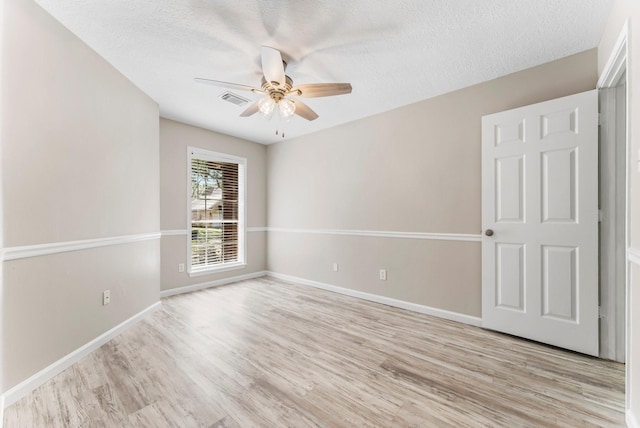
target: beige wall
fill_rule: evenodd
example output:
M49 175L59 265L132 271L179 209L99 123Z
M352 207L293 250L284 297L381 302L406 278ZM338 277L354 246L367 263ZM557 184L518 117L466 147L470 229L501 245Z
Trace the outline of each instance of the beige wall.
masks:
M597 62L600 71L625 16L639 17L638 5L631 0L618 0L598 52L594 50L322 132L266 147L161 118L158 131L158 106L108 64L30 0L5 0L3 4L0 136L2 248L186 229L186 149L189 145L248 158L248 226L280 228L368 230L465 234L480 234L480 119L483 115L595 88ZM181 235L152 240L3 262L0 305L2 324L2 392L6 390L158 300L159 291L265 270L273 271L474 316L480 316L480 244L473 242L344 236L274 231L247 233L247 269L194 278L177 271L177 263L186 263L186 237ZM636 167L632 175L632 217L638 216L640 179ZM638 73L631 70L631 112L639 110L635 85ZM640 326L632 330L632 361L640 352ZM640 391L640 372L630 364L632 392ZM632 222L632 246L640 249L640 225ZM631 307L640 306L639 280L633 283ZM113 304L101 307L101 292L110 287ZM389 270L389 280L383 283L376 278L379 267ZM632 40L632 64L638 57L639 35ZM640 147L632 129L633 154ZM331 262L340 262L340 272L331 272ZM640 324L632 312L632 326Z
M161 289L166 290L209 282L226 278L264 271L266 267L266 235L264 231L247 233L247 268L229 271L216 274L190 277L187 272L178 273L178 264L187 263L187 147L191 146L227 154L243 157L247 159L247 227L266 227L266 146L224 135L163 118L160 122L160 174L161 226L162 231L184 231L184 235L162 236L162 280Z
M92 50L30 0L5 0L2 33L2 113L0 120L3 248L153 233L159 232L159 203L158 106ZM7 261L3 262L2 289L2 391L5 391L159 300L160 242L156 239ZM102 292L111 289L112 304L101 306Z
M638 128L638 116L640 112L640 3L636 0L616 0L598 49L598 66L599 74L603 71L625 22L629 21L629 54L627 70L628 100L628 115L630 119L628 125L630 144L630 178L630 247L637 252L640 251L640 174L638 170L640 159L640 128ZM627 403L636 419L636 423L640 423L640 266L634 264L631 269L630 293L627 297L630 310L628 317L628 336L630 340L627 344L630 354L627 359L628 383L628 390Z
M593 89L597 78L595 49L577 55L321 132L268 146L268 211L269 227L303 229L330 229L465 234L480 234L481 223L481 117L487 114ZM481 316L481 285L480 246L478 242L429 241L395 238L359 237L270 231L268 242L268 270L474 316ZM388 269L388 280L382 283L378 278L379 268ZM332 261L341 264L338 274L331 271Z

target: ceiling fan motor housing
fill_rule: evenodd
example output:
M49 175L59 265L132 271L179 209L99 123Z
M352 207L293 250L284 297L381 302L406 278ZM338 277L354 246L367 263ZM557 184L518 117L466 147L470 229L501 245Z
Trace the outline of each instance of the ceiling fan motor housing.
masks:
M285 82L282 86L279 82L269 82L262 76L262 87L269 95L273 100L277 102L284 98L287 93L291 90L293 86L293 82L290 77L285 75Z

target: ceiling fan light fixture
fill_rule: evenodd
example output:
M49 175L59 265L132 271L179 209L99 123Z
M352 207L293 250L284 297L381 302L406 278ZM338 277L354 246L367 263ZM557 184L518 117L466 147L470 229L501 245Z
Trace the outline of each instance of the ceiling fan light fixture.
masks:
M275 107L276 103L271 97L267 96L262 98L258 101L258 107L260 112L265 116L270 116L272 113Z
M276 105L276 102L270 97L263 97L265 98L260 98L260 101L258 101L258 108L263 115L268 116L272 113Z
M282 119L287 119L289 118L295 113L296 107L294 103L290 100L285 98L278 102L278 110L280 115Z

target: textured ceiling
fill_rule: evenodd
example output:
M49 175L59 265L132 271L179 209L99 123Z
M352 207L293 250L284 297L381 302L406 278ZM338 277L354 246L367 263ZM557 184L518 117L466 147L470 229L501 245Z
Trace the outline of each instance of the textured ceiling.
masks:
M35 0L94 49L158 103L162 116L253 141L267 143L281 140L274 130L283 129L288 139L375 114L580 52L597 46L613 1L608 0L283 0ZM193 78L200 77L260 87L261 78L260 45L271 46L280 50L288 64L287 73L296 83L349 82L353 85L353 94L304 100L321 117L311 123L297 116L281 124L276 116L269 122L258 114L248 118L238 117L244 108L219 99L226 89L194 83ZM260 96L249 92L231 91L252 101Z

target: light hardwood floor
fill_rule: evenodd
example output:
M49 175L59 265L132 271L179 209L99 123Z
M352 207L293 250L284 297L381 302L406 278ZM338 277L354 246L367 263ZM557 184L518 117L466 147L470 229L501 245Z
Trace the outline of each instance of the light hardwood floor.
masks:
M287 427L327 426L334 427L467 427L490 426L519 427L559 426L563 427L624 426L624 366L564 351L473 327L264 277L240 283L164 299L162 309L125 332L10 407L5 411L5 427Z

